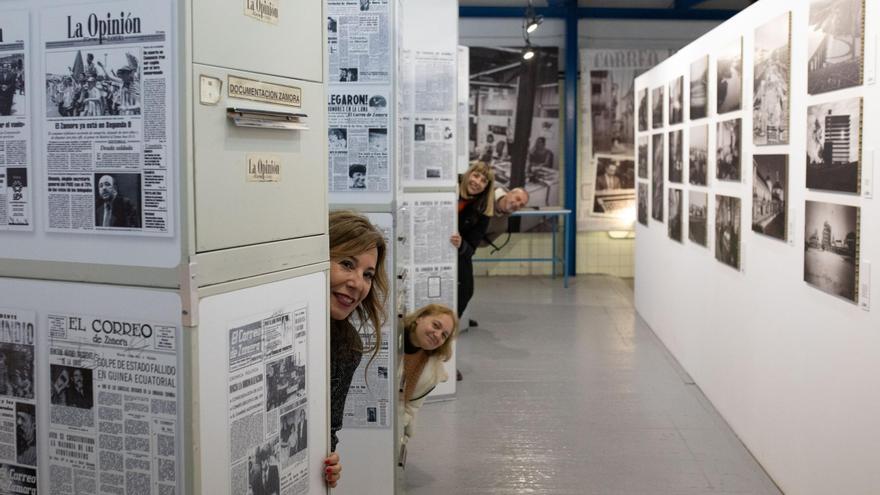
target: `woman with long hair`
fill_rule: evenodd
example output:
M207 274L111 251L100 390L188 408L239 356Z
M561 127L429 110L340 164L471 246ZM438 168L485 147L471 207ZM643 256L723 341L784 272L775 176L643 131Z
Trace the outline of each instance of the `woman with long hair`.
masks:
M458 317L462 315L465 310L474 290L472 257L485 234L490 220L494 213L494 173L490 166L481 161L475 161L459 179L458 224L458 232L452 235L450 241L458 250Z

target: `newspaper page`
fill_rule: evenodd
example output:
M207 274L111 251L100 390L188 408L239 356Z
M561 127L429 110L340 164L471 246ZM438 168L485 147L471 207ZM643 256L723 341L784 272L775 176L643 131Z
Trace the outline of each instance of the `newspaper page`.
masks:
M113 235L173 236L175 164L173 153L172 96L175 59L171 43L172 26L168 1L143 1L115 2L111 8L104 4L67 6L46 11L42 18L41 48L45 50L44 91L45 110L43 154L46 170L45 206L48 231Z
M398 152L397 159L400 177L404 179L412 177L412 163L413 159L412 152L414 130L412 113L414 80L412 57L412 52L401 48L398 63L398 74L397 123L398 128L397 141ZM400 180L398 186L402 189L404 180Z
M457 177L456 162L455 134L457 127L454 116L416 116L413 123L412 138L412 152L413 162L411 167L413 180L424 181L455 181Z
M309 328L307 303L298 303L268 314L260 315L231 324L228 331L229 345L228 393L229 415L231 495L272 494L288 495L306 493L308 489L307 409L308 399L306 391L307 335Z
M411 80L403 90L409 93L404 95L412 99L411 114L407 116L413 126L402 135L401 140L409 143L410 153L403 156L411 162L404 164L402 171L404 179L411 183L436 183L441 182L454 183L457 177L455 136L458 131L456 120L457 110L456 91L458 82L456 77L457 61L455 52L433 51L415 51L408 60Z
M448 194L448 199L430 199L408 200L404 202L405 217L408 222L407 242L403 249L409 251L405 257L411 262L407 264L408 275L406 282L410 309L414 310L431 303L439 303L454 307L456 283L456 251L449 241L450 237L455 230L455 220L457 216L457 206L454 194Z
M107 494L137 494L168 495L182 493L182 459L176 438L183 433L178 404L182 402L180 381L182 377L178 364L179 326L148 321L133 321L109 317L66 313L48 315L49 352L47 376L50 389L50 409L48 431L48 493L72 495Z
M37 495L37 421L34 382L35 356L35 312L0 308L0 426L0 489L0 493Z
M30 155L31 151L31 123L27 97L28 70L33 60L27 46L29 39L29 17L26 11L3 13L0 23L0 230L33 230L32 205L32 187L28 185L33 179Z
M329 182L331 192L389 192L391 185L391 173L388 148L389 138L389 91L383 87L365 88L347 88L332 86L329 90L328 112Z
M389 83L392 61L391 52L390 5L388 0L327 0L327 27L329 63L329 81L343 83L359 82L364 83Z

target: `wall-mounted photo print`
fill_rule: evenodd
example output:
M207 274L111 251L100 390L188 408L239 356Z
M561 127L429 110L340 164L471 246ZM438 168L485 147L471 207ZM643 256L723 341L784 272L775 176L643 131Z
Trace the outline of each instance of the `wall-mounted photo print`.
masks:
M806 201L805 214L804 281L823 291L857 303L858 292L859 246L859 228L860 212L859 207L812 201Z
M664 97L664 87L663 86L652 89L652 128L657 129L662 128L664 124L664 107L663 103Z
M638 222L646 226L648 225L648 185L644 182L638 182L638 205L637 214Z
M637 148L638 178L647 179L648 173L649 148L648 143L649 143L648 136L642 136L638 138Z
M806 178L807 188L854 193L860 193L860 159L861 153L862 99L857 97L844 100L816 105L808 107L807 171Z
M695 185L706 186L708 173L708 124L690 127L689 146L689 183Z
M753 97L753 143L757 146L787 144L789 140L790 36L790 13L786 13L759 27L755 33L755 55Z
M708 211L708 193L696 191L689 191L689 221L688 236L689 240L704 247L707 247L707 235L708 227L707 223Z
M787 237L788 172L788 155L778 154L780 155L753 155L753 173L752 230L759 233L785 241Z
M809 16L808 55L808 94L817 94L862 85L863 54L864 0L811 0Z
M684 77L680 76L672 81L669 85L669 124L677 124L683 121L684 108L683 99L684 84L683 86Z
M707 54L693 62L690 66L690 98L689 115L691 120L700 119L706 117L708 112L709 92L709 83L708 79L709 73L709 58Z
M649 109L648 96L648 92L647 88L644 88L638 92L638 131L644 131L648 130L648 115Z
M742 39L738 38L735 42L719 53L717 61L716 83L717 109L718 114L740 110L742 106L742 89L743 84L742 73Z
M683 183L683 159L684 155L683 144L683 130L669 132L669 151L668 170L669 182L674 183Z
M741 202L739 198L721 195L716 195L715 200L715 255L716 259L736 269L740 269L741 212Z
M682 196L682 189L669 188L668 195L669 210L668 211L668 222L667 224L668 236L672 239L682 243L682 215L683 211Z
M663 223L663 207L664 171L663 163L664 153L663 132L652 136L653 157L652 166L652 201L651 214L654 219Z
M725 121L718 122L716 130L716 178L720 180L733 181L741 181L741 119L733 119Z
M0 117L15 116L22 116L26 114L27 97L26 98L24 53L13 53L6 55L0 55Z

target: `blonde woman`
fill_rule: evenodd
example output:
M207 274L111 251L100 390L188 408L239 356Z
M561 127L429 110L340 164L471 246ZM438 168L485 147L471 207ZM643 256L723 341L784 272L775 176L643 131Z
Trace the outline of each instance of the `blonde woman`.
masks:
M444 369L444 362L450 360L452 353L452 343L458 331L458 319L451 309L443 305L429 304L406 316L404 320L404 342L405 346L404 367L405 381L403 399L404 444L414 434L415 417L425 398L439 383L446 381L448 377Z
M331 455L325 459L325 479L330 487L335 487L341 475L341 464L335 451L338 441L337 432L342 426L345 403L353 375L358 366L365 351L371 352L371 361L378 351L381 327L385 319L384 302L389 288L385 268L386 245L381 232L363 215L350 211L336 211L329 214L330 256L330 319L331 341L330 373L331 419ZM376 345L369 349L365 349L358 329L352 321L354 314L355 320L371 327Z

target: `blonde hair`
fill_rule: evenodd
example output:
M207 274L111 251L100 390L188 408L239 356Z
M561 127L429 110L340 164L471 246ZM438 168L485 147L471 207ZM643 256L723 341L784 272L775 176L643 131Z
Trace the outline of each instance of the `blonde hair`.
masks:
M459 327L459 321L454 311L446 306L438 304L429 304L411 313L407 314L404 318L404 330L408 334L414 331L416 327L418 319L424 317L428 316L447 315L451 317L453 325L452 331L443 344L439 347L431 351L425 351L429 354L437 354L441 357L443 361L448 361L452 355L452 342L458 333Z
M384 307L389 285L385 267L386 243L382 234L364 215L348 210L340 210L329 213L329 230L330 260L337 260L341 258L357 256L373 248L377 248L377 259L371 287L367 295L354 311L362 325L368 322L373 327L374 343L371 349L374 358L381 344L381 328L386 318ZM363 342L345 342L351 349L363 350ZM351 326L351 314L345 321Z
M473 161L468 169L461 177L459 181L459 196L463 199L467 200L474 199L477 203L478 210L484 215L491 217L494 213L494 173L492 168L486 163L482 161ZM467 177L473 173L478 173L482 175L486 178L487 182L485 189L479 194L475 196L470 196L467 190Z

